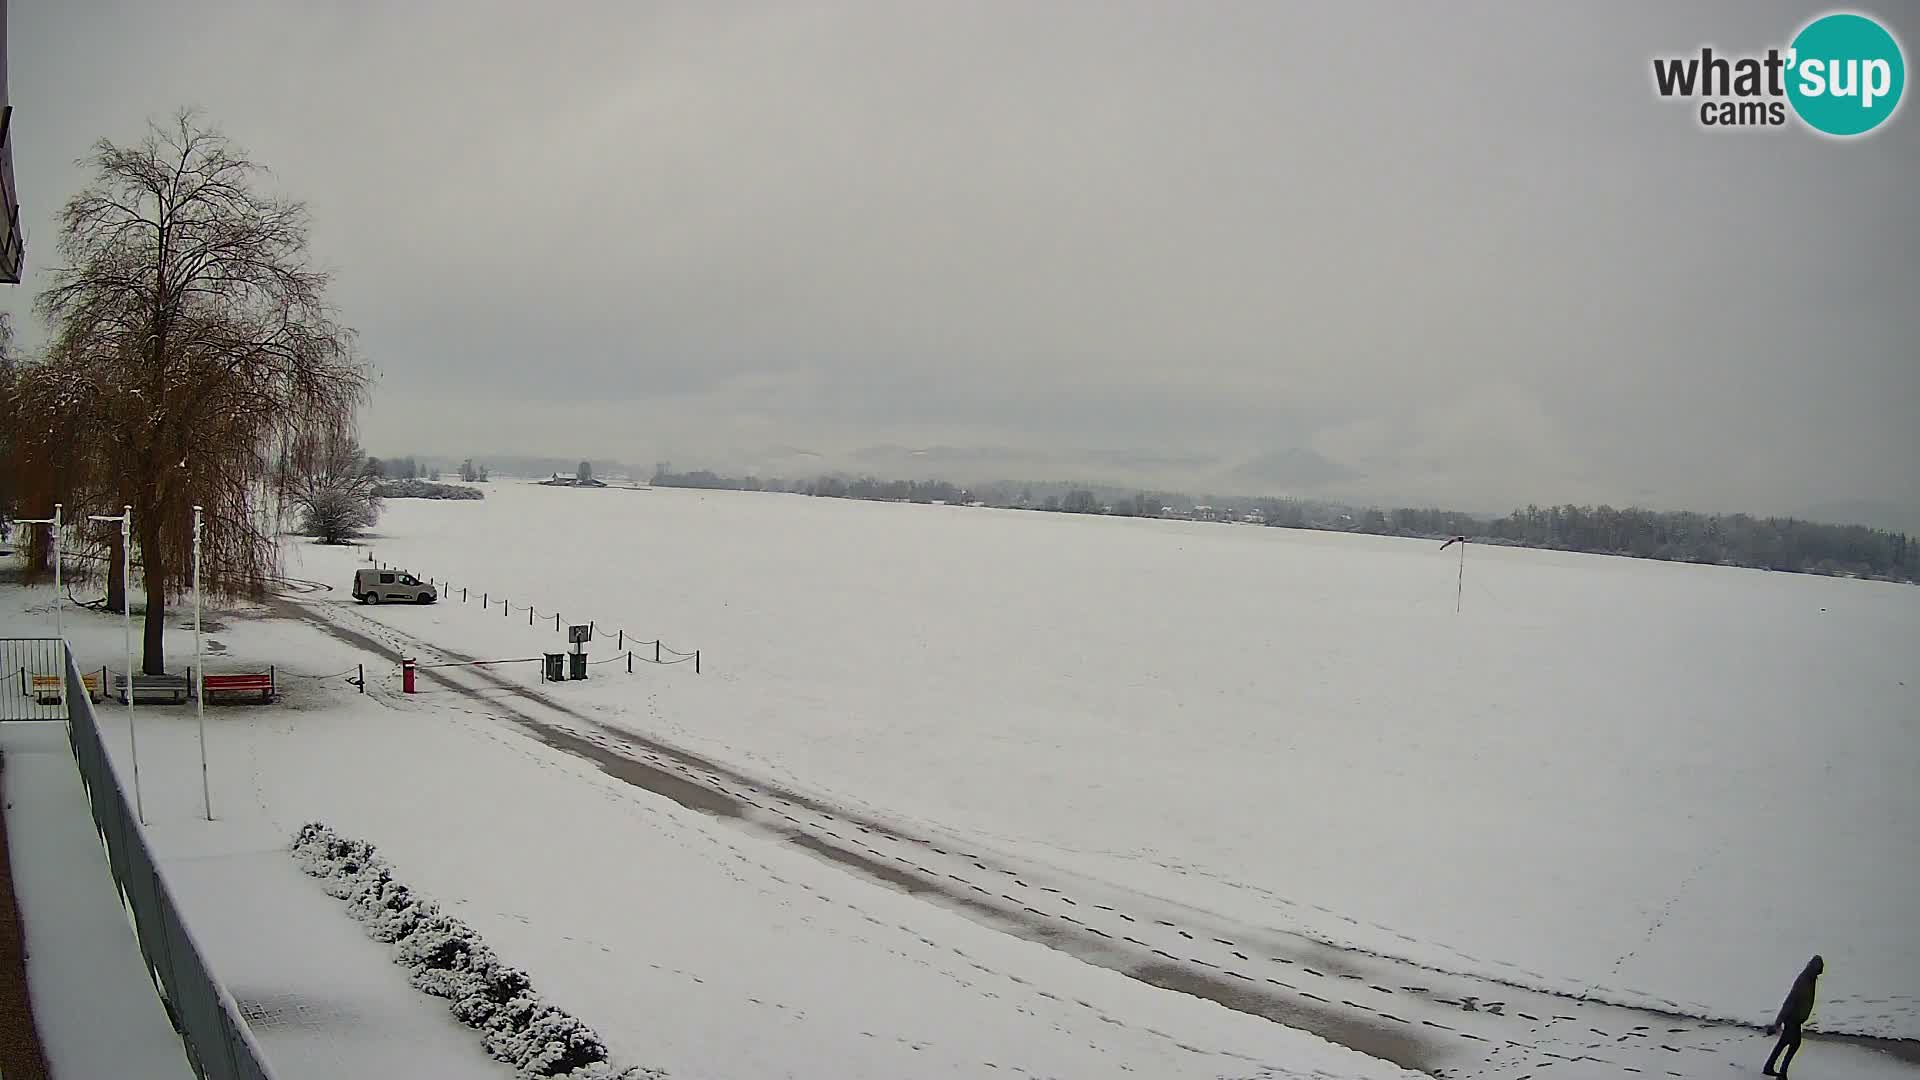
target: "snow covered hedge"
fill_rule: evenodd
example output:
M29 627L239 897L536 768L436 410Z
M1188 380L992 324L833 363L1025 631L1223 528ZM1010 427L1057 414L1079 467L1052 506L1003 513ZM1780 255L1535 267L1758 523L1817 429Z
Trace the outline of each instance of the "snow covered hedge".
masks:
M525 972L504 964L465 923L441 913L434 903L411 892L369 843L345 838L318 822L302 826L290 850L305 872L321 880L327 894L345 901L352 916L364 923L370 937L394 946L395 961L410 971L410 981L420 991L449 1000L454 1017L481 1032L490 1056L512 1065L522 1077L567 1080L660 1080L665 1072L637 1067L615 1069L602 1039L578 1019L541 1000Z
M415 479L403 479L379 483L373 490L383 499L414 498L437 500L480 500L485 498L485 493L475 488Z

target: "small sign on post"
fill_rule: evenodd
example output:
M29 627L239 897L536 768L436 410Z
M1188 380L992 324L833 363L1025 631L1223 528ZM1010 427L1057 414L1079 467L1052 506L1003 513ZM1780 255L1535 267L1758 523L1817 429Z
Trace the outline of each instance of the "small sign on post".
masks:
M588 625L568 625L568 639L572 646L568 670L569 678L573 680L585 679L587 675L586 658L584 645L592 639L592 626Z

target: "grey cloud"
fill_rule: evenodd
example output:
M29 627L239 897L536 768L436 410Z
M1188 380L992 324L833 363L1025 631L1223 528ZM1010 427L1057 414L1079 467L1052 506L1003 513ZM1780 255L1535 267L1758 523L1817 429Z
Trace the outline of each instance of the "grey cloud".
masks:
M1359 8L1243 3L889 4L835 0L813 4L319 5L12 6L16 166L32 239L28 283L0 300L21 314L52 252L52 211L80 180L69 164L94 137L134 138L144 115L196 101L314 207L316 252L338 271L336 296L383 376L367 437L394 450L579 454L642 462L813 461L760 449L797 446L837 462L868 446L1001 449L1014 467L1228 479L1237 467L1362 495L1477 504L1582 499L1771 510L1862 498L1918 508L1920 220L1909 189L1920 155L1912 105L1881 135L1844 145L1798 131L1709 133L1649 87L1653 54L1774 45L1813 12L1795 5L1400 5ZM1920 22L1898 9L1890 19L1913 50Z

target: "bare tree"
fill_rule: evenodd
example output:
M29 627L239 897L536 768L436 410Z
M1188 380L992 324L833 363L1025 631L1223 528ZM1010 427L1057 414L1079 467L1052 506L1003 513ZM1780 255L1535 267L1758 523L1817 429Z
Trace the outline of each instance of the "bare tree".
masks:
M380 477L367 469L367 457L350 434L341 430L303 436L290 449L283 467L291 472L280 481L293 507L300 512L302 530L326 544L339 544L351 541L376 522L381 502L379 491Z
M74 442L68 502L131 507L146 603L143 670L163 672L165 603L189 585L192 506L205 505L205 584L217 594L259 596L278 566L273 527L287 505L289 472L276 466L307 432L347 430L366 391L368 372L354 355L352 332L338 322L324 295L330 276L312 266L307 251L308 217L304 204L263 194L255 188L265 171L188 109L125 148L102 139L82 164L93 170L91 185L69 201L61 213L58 247L63 260L37 304L55 334L48 362L53 426Z

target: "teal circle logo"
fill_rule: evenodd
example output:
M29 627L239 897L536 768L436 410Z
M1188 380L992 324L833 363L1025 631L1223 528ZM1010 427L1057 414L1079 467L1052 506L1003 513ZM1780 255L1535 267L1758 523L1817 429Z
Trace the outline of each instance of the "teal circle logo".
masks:
M1895 112L1904 90L1904 59L1897 40L1875 20L1856 14L1839 12L1816 19L1801 30L1791 43L1787 95L1796 113L1808 126L1828 135L1845 137L1863 134L1876 128Z

